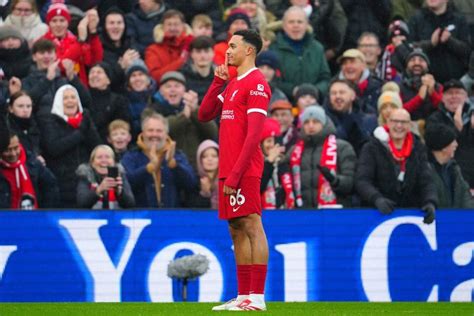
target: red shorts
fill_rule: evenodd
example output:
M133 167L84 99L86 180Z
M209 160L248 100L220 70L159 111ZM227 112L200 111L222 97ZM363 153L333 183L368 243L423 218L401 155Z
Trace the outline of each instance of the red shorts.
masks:
M223 190L225 179L219 179L219 200L218 217L225 220L245 216L256 213L261 216L262 213L260 191L260 187L261 179L257 177L245 177L241 179L237 193L233 195L224 195Z

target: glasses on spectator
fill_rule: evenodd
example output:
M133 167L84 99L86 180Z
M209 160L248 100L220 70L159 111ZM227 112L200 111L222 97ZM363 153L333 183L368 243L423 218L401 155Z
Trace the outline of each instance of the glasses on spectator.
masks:
M21 14L25 15L28 15L32 13L34 11L30 8L15 8L12 10L15 14L19 15Z
M361 44L357 46L359 46L359 48L377 48L380 46L376 44Z
M396 125L397 124L405 125L410 123L412 121L408 120L403 120L389 119L390 122Z

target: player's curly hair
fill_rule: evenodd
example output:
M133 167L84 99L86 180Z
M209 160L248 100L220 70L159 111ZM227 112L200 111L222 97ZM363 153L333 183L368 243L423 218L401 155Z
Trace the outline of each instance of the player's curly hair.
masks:
M242 36L244 41L254 47L256 51L256 55L261 51L263 43L262 44L262 39L258 31L257 31L253 29L248 29L246 30L241 30L237 31L232 35L235 35Z

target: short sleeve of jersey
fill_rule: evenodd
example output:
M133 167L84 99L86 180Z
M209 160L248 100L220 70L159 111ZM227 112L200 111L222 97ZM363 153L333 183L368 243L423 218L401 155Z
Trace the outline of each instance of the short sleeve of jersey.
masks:
M268 84L263 76L260 71L254 71L254 75L247 83L248 98L247 99L247 114L254 112L258 112L264 114L266 117L271 96L271 90Z

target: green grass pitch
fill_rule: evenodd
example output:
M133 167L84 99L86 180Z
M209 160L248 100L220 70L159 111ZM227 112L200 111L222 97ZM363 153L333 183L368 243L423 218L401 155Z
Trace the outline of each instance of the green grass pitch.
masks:
M79 316L96 315L112 316L129 315L137 316L160 315L217 315L234 314L234 312L225 311L221 312L212 312L210 308L216 304L210 303L2 303L0 307L0 316L19 316L23 315L34 316L64 316L75 315ZM271 302L267 304L268 311L262 313L266 315L282 315L286 316L299 315L345 315L349 316L368 315L391 315L404 316L425 315L474 316L474 303L369 303L327 302L293 303Z

